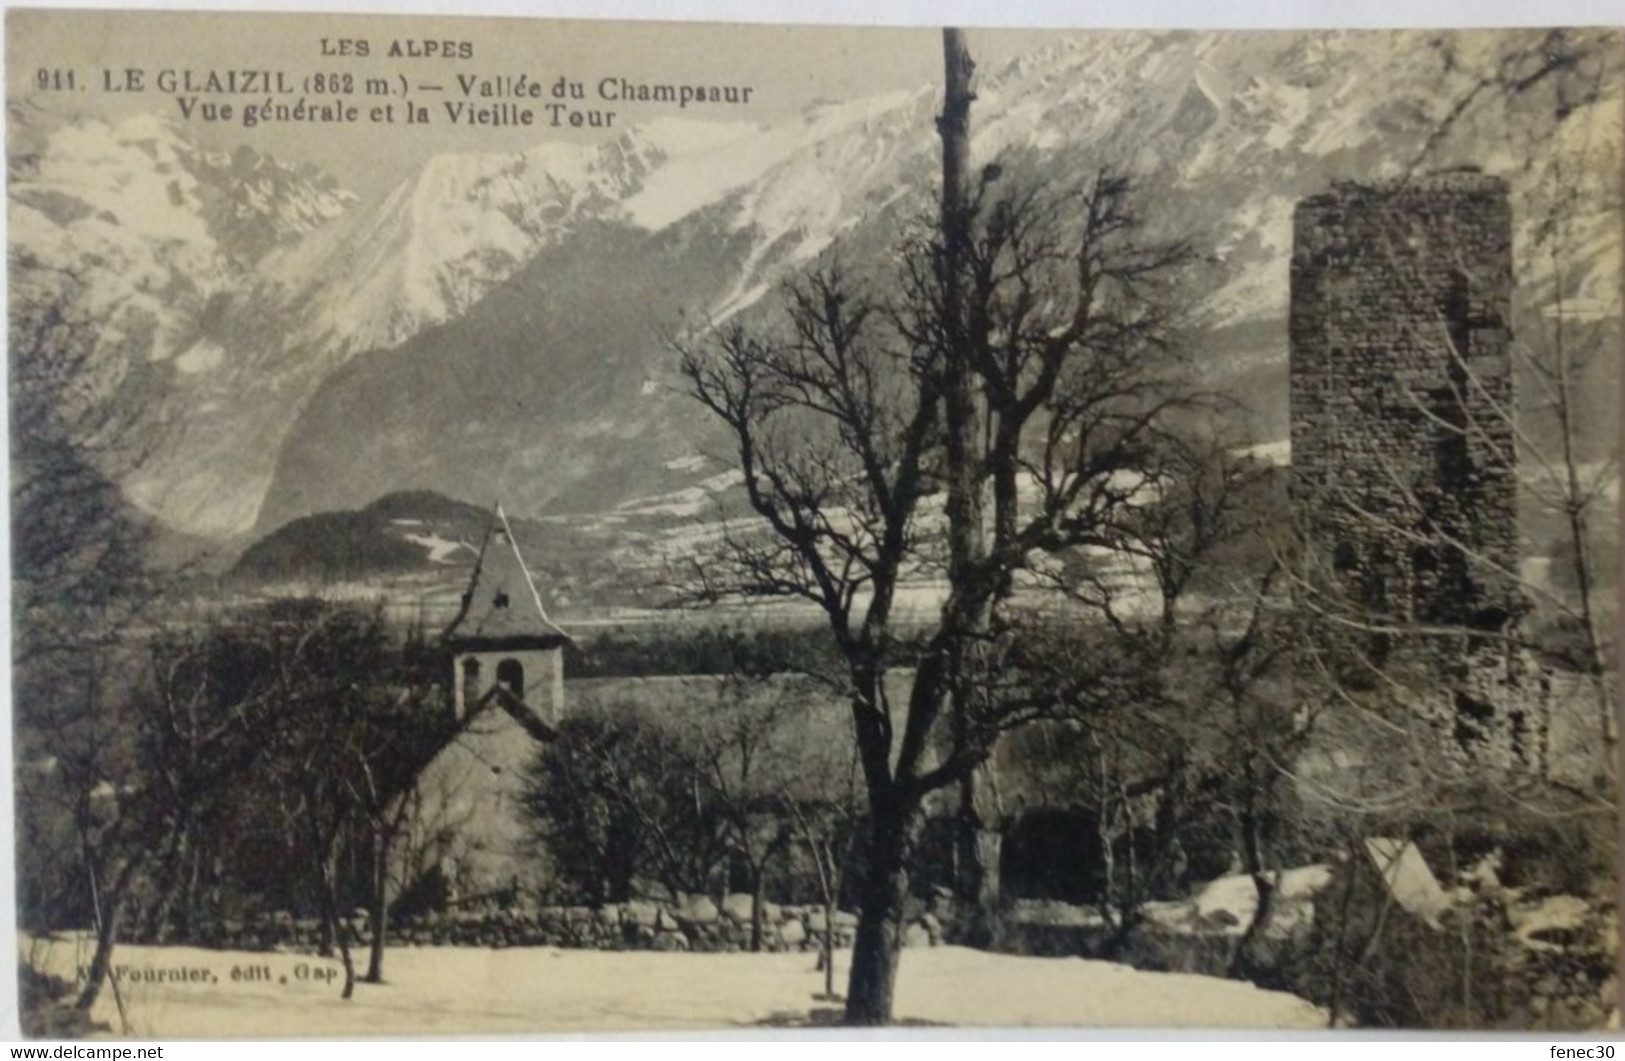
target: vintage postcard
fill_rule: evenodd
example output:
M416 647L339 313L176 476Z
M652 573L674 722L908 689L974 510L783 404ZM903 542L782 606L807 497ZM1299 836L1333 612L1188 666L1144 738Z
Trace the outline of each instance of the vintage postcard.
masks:
M1588 1029L1618 1026L1617 670L1622 38L1616 30L1104 31L641 23L329 14L12 9L6 17L7 280L16 914L22 1028L37 1037L243 1038L574 1033L901 1025L1276 1029Z

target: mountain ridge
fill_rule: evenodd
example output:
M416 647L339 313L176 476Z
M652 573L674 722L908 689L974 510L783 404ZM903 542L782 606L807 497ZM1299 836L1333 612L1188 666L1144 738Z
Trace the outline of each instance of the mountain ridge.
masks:
M821 253L870 262L887 261L899 233L929 213L936 91L931 87L821 104L775 123L662 118L593 144L544 143L513 155L435 156L378 203L320 200L321 177L281 167L300 181L249 194L273 160L235 150L203 168L207 186L240 198L249 214L218 246L231 218L196 194L164 224L193 236L151 249L139 234L97 219L104 170L86 171L87 190L56 201L31 173L67 152L43 121L29 118L11 132L13 257L54 253L71 263L132 242L155 259L147 286L100 281L95 311L113 323L121 397L160 409L150 460L119 475L134 501L179 530L218 537L270 531L288 520L400 489L476 486L523 512L598 511L671 485L663 463L716 449L717 439L678 395L669 340L737 314L767 312L762 297ZM1284 433L1286 268L1294 202L1339 180L1393 177L1426 156L1429 165L1480 164L1513 180L1525 229L1543 200L1541 159L1519 159L1498 132L1508 113L1470 111L1440 143L1432 139L1477 67L1535 36L1307 33L1203 34L1078 34L1014 60L983 78L972 126L977 159L1023 157L1038 178L1063 187L1110 158L1141 174L1156 191L1154 218L1165 231L1197 234L1212 258L1203 307L1213 327L1203 379L1256 398L1261 443ZM1618 221L1599 216L1565 297L1589 299L1617 317ZM162 128L145 157L138 128L110 136L127 164L174 170L187 150L181 130ZM1616 164L1618 99L1606 99L1599 114ZM1533 303L1551 298L1551 276L1519 276Z

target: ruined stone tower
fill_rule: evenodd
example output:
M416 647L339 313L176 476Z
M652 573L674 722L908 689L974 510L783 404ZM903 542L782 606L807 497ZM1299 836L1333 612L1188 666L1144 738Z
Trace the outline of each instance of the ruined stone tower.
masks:
M1350 597L1375 616L1445 633L1407 639L1408 662L1429 656L1439 679L1439 726L1477 756L1494 746L1515 760L1525 720L1514 703L1518 668L1507 638L1523 610L1515 578L1519 560L1510 322L1512 278L1511 213L1506 182L1474 172L1455 171L1380 185L1340 184L1297 205L1291 266L1290 379L1293 502ZM1368 656L1380 667L1397 645L1379 632L1371 637Z

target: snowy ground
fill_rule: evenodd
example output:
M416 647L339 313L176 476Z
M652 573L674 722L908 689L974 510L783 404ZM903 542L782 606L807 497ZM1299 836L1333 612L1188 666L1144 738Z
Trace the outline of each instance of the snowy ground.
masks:
M748 1028L764 1025L805 1025L813 1011L833 1006L815 999L823 984L811 954L698 954L537 949L393 948L386 959L387 985L359 985L352 1001L339 999L339 981L313 980L312 973L338 974L336 963L290 955L129 946L119 948L116 964L128 970L120 985L135 1035L158 1038L248 1038L608 1032ZM1324 1014L1304 1000L1237 982L1198 976L1139 972L1119 965L1073 958L1024 958L941 946L904 952L895 1012L899 1021L979 1026L1111 1026L1324 1028ZM35 962L66 977L89 955L61 941L33 949ZM114 998L105 991L95 1017L118 1028ZM843 990L848 954L837 957L837 990ZM195 978L188 982L149 982L176 973Z

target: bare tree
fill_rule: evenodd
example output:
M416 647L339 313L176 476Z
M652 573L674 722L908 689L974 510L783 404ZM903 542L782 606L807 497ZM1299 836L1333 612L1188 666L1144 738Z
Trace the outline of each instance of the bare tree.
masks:
M855 1024L890 1020L912 841L925 794L961 782L985 762L1000 732L1058 709L1053 691L1027 687L1023 695L993 696L989 681L1011 649L1014 629L1007 614L1021 572L1037 557L1083 546L1110 551L1138 539L1128 514L1148 476L1163 474L1171 417L1192 401L1174 366L1171 281L1190 255L1184 242L1151 237L1129 178L1106 167L1070 195L1054 195L988 165L974 182L965 180L962 125L969 103L963 40L952 29L943 35L950 81L943 121L945 187L940 222L904 245L893 297L880 297L838 264L827 264L788 289L785 329L762 332L731 323L707 345L683 350L682 367L693 395L730 430L755 524L725 535L726 563L695 571L702 596L782 595L812 602L827 620L839 652L870 809L847 1016ZM902 703L892 703L885 678L896 665L896 596L906 579L946 567L949 589Z
M1589 682L1596 711L1594 732L1602 743L1603 786L1611 796L1618 767L1616 604L1617 563L1607 562L1618 552L1617 501L1619 485L1615 403L1586 402L1588 390L1617 386L1620 305L1612 271L1592 259L1599 233L1613 248L1601 261L1617 261L1622 204L1617 176L1620 158L1611 115L1617 113L1620 64L1616 51L1600 40L1558 32L1551 37L1541 69L1553 64L1553 73L1536 84L1516 83L1508 87L1532 113L1524 131L1529 157L1546 165L1527 204L1533 211L1533 237L1519 264L1529 274L1542 278L1519 325L1524 338L1512 350L1528 397L1519 409L1501 411L1516 427L1517 458L1536 473L1524 477L1524 490L1538 511L1561 526L1552 546L1552 578L1547 586L1525 584L1537 606L1573 636L1546 640L1544 648Z
M454 735L455 727L443 713L444 691L426 675L407 673L397 676L397 683L379 690L375 705L349 739L348 749L351 765L347 772L360 807L368 839L369 878L368 917L370 933L368 967L362 978L367 983L382 983L386 940L390 917L391 877L396 845L407 833L420 806L418 786L423 773Z
M195 940L205 868L231 846L243 797L243 780L259 768L278 705L269 690L248 679L256 646L227 625L201 631L184 626L155 635L148 649L148 675L133 718L147 772L154 813L149 825L156 893L146 914L147 936L162 943L175 928L183 940Z
M799 777L787 781L779 796L793 828L793 833L811 857L818 883L822 913L819 966L825 975L824 999L836 1001L834 914L844 886L848 866L860 827L861 809L856 786L856 762L850 748L843 751L827 741L822 741L807 750Z
M709 770L689 735L662 719L649 717L643 705L631 700L607 699L600 710L579 709L561 724L558 738L541 749L528 778L526 806L533 829L549 851L561 881L592 903L625 901L646 883L655 882L670 895L704 891L732 845L729 820L715 797Z
M418 780L435 756L457 735L458 726L444 709L444 689L424 670L403 665L380 615L296 601L273 677L282 699L284 728L279 732L272 764L291 799L286 807L296 827L305 832L302 848L310 857L322 910L324 948L337 944L347 975L345 997L349 997L354 976L348 940L341 924L340 853L357 831L363 839L368 867L366 894L371 931L366 982L381 983L388 916L388 877L393 845L405 827ZM415 656L411 645L403 655Z
M1275 557L1262 572L1251 573L1251 599L1244 604L1244 622L1235 625L1215 616L1208 627L1215 664L1212 690L1225 712L1220 724L1222 753L1216 768L1224 773L1215 786L1218 803L1232 821L1242 866L1254 885L1256 899L1253 914L1245 927L1230 966L1230 975L1253 979L1266 971L1267 960L1258 947L1274 912L1283 866L1277 853L1296 805L1292 787L1293 771L1312 736L1317 712L1312 689L1292 680L1301 661L1296 636L1300 628L1290 616L1291 601L1281 560Z
M763 905L770 874L792 847L795 823L785 803L785 792L811 748L812 730L799 726L811 712L807 688L794 689L795 676L753 676L737 671L718 677L715 702L706 704L680 733L699 766L708 797L716 802L728 851L746 871L752 899L750 949L758 952L763 946Z

